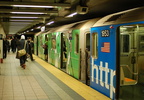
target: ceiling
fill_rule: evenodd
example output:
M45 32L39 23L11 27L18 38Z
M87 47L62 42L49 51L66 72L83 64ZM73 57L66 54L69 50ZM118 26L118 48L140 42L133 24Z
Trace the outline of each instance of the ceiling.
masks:
M45 24L46 26L46 30L47 29L58 26L74 22L92 18L101 17L102 17L109 14L125 10L137 7L144 6L144 0L0 0L0 22L4 28L5 33L8 34L34 34L39 31L40 31L39 26L44 26ZM66 16L76 11L78 12L78 14L72 17L68 18ZM81 13L78 8L87 8ZM50 25L46 25L46 24L52 21L53 21L54 21L54 23ZM88 12L85 11L88 9ZM22 14L22 12L24 13L26 14Z

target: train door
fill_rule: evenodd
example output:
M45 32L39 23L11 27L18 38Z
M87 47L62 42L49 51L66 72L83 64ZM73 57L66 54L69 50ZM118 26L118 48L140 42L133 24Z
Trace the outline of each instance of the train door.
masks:
M143 94L144 88L142 84L144 84L144 25L140 25L140 24L138 25L120 26L120 98L124 100L127 100L128 98L131 100L143 100L144 98Z
M40 55L39 53L40 56L39 57L43 59L45 59L44 50L43 45L44 47L45 41L45 34L40 34L41 38L40 37L41 41L40 39L41 43L41 46L39 50L40 50Z
M66 41L66 37L64 33L61 33L61 69L66 72L66 68L67 60L67 48Z
M48 61L51 65L52 61L52 56L51 58L52 54L51 56L52 44L52 34L50 32L48 35Z
M34 36L34 54L37 55L38 55L38 36Z
M43 46L44 52L44 57L45 61L48 61L48 36L49 35L45 34L44 47Z
M69 74L73 76L78 79L79 79L80 75L79 77L80 70L80 66L79 68L80 64L80 60L79 45L79 30L73 30L71 34L72 34L72 36L70 40L70 51L68 60L69 64L68 65L69 69L68 67L69 73Z
M52 47L50 51L52 52L50 52L51 54L51 64L55 66L55 59L56 55L55 57L56 53L56 36L57 35L53 34L52 35L51 43Z
M56 45L55 58L55 65L57 68L61 68L61 34L62 33L58 32L56 34Z
M89 85L90 83L89 84L90 80L90 33L87 33L85 37L85 45L86 43L85 48L85 72L86 80L86 84Z
M43 52L42 49L42 44L43 46L42 41L42 35L40 35L42 34L38 35L38 57L42 58L41 57L41 53Z

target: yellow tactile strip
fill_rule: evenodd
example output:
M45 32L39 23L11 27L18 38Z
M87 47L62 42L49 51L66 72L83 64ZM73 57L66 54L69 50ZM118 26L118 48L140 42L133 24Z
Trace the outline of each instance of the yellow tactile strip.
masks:
M87 100L111 100L111 99L102 94L86 85L81 82L80 82L74 78L68 75L62 71L51 65L46 62L38 57L34 55L34 58L36 62L37 62L47 70L53 74L53 75L59 79L68 86L80 95Z

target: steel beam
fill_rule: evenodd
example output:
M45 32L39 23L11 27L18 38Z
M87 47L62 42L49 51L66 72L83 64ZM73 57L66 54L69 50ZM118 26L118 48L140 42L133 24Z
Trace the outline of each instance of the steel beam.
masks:
M31 6L31 5L35 6L33 5L38 6L47 6L60 7L71 7L71 4L69 3L55 3L41 2L20 2L14 1L12 2L0 1L0 6L7 6L20 5L28 5Z

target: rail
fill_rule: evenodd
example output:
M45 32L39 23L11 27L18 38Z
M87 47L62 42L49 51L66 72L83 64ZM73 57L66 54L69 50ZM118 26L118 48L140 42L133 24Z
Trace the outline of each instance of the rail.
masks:
M120 84L121 86L128 85L133 85L137 84L138 80L138 69L136 73L132 71L128 65L121 65L121 66L120 70L121 68L121 73L120 78L121 76L120 80ZM136 79L130 78L125 77L125 75L123 71L123 68L122 67L126 67L129 71L130 73L136 76Z
M131 74L138 75L138 71L137 73L135 73L130 69L128 65L121 65L121 67L125 67L129 70Z

